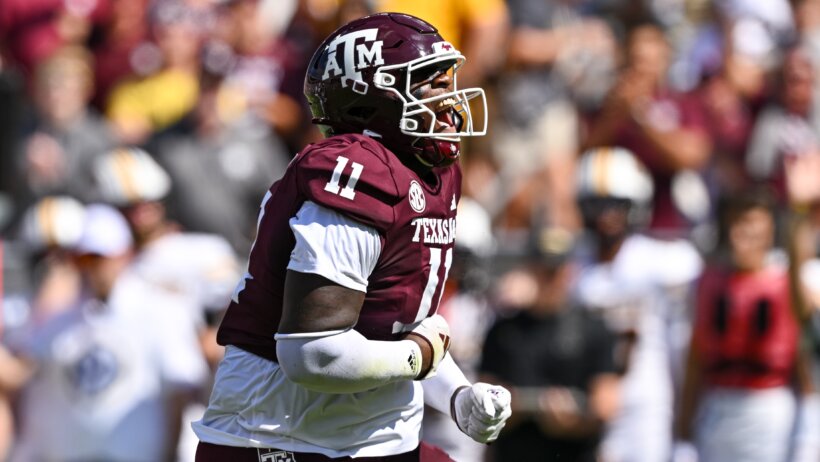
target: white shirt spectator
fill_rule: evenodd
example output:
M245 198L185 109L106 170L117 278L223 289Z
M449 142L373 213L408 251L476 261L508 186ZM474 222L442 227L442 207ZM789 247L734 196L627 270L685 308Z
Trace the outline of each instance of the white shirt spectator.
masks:
M34 332L24 350L39 366L36 375L23 391L20 409L22 426L12 461L47 460L65 460L152 461L161 460L167 431L165 418L167 393L177 387L197 387L206 378L207 370L185 308L192 300L158 290L132 273L125 272L117 281L106 303L85 297L75 308L52 319Z

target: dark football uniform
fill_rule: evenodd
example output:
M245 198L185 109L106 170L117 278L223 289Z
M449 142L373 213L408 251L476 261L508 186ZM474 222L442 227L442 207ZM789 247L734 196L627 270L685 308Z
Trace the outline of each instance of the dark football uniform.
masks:
M201 440L217 444L249 447L251 440L263 441L266 446L320 452L333 457L348 455L367 456L379 453L355 452L358 444L372 451L374 435L385 439L387 446L400 444L410 450L416 447L423 403L420 382L402 381L360 394L325 394L309 391L288 381L276 363L275 335L281 317L285 277L296 240L289 222L308 201L339 213L379 232L381 249L375 268L368 277L365 299L355 329L370 340L399 340L404 327L435 313L452 259L461 176L458 164L434 170L436 183L430 186L378 142L365 136L348 134L332 137L307 147L293 159L282 179L273 185L263 201L257 239L251 252L248 272L239 287L218 332L218 343L228 346L225 364L221 364L208 412L194 427ZM348 434L351 427L361 427L363 433ZM312 443L293 445L294 438ZM327 452L333 448L345 448L345 452ZM252 396L242 401L236 396Z
M237 288L218 334L218 342L226 346L206 412L192 427L200 440L196 460L317 460L315 453L335 459L450 461L441 450L432 455L419 443L424 404L451 415L465 434L482 444L496 439L511 411L509 391L497 385L470 382L448 354L449 329L443 317L435 315L453 258L461 174L458 162L462 137L483 136L487 129L486 93L480 88L458 88L456 74L467 59L424 20L400 13L382 13L355 19L333 32L318 46L307 68L303 89L313 120L326 139L304 149L291 161L282 179L272 186L263 200L247 273ZM322 276L336 286L313 287L314 276ZM287 305L283 307L288 271L291 277ZM260 448L276 448L272 453L253 452Z
M219 330L218 340L221 345L231 344L271 360L276 360L274 335L280 321L286 270L295 241L288 222L307 200L340 212L377 230L383 239L379 261L369 279L364 303L355 329L371 340L396 340L404 327L435 313L452 259L452 252L455 235L456 205L460 195L461 174L457 164L436 170L437 185L428 185L378 142L361 135L342 135L308 146L292 161L283 178L272 186L263 206L257 239L251 253L248 273Z

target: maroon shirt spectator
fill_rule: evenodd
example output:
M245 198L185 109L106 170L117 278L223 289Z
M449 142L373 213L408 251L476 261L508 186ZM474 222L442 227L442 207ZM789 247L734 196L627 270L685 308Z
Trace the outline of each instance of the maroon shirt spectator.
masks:
M661 30L653 26L640 26L631 32L627 47L627 64L597 117L591 123L587 142L588 146L620 146L631 150L649 169L655 185L655 193L653 213L649 226L652 231L671 231L677 233L685 230L690 224L680 208L672 199L672 181L676 174L687 169L699 170L708 162L711 151L711 142L703 112L698 104L690 98L672 92L665 86L669 49Z
M693 90L691 96L702 106L707 128L714 144L712 158L706 174L714 197L737 193L746 188L751 181L745 167L746 152L757 116L765 102L767 90L766 80L767 66L766 56L752 49L742 41L744 36L739 33L741 29L736 25L730 25L727 30L719 61L709 70L704 71L705 75L698 87Z
M22 68L25 73L30 74L38 63L64 44L82 44L88 36L92 24L104 20L108 5L108 0L0 0L0 41L6 45L9 57Z
M92 41L91 48L95 57L95 77L96 85L93 103L98 109L102 110L108 93L118 81L130 75L135 71L132 64L133 54L137 47L148 39L147 6L147 0L111 0L110 14L105 24L99 28Z

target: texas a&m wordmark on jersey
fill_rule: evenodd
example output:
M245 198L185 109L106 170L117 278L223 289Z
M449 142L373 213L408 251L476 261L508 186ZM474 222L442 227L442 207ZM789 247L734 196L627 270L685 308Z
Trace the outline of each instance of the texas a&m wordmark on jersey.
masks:
M248 272L238 288L218 334L219 344L233 344L265 358L276 360L274 335L281 317L285 277L295 239L288 223L307 200L340 213L376 230L381 237L381 250L378 261L367 282L366 296L355 329L370 340L396 340L407 326L435 313L452 260L456 225L456 205L460 196L461 173L457 164L433 170L436 184L428 184L378 142L363 135L350 134L330 138L307 147L294 158L283 177L271 187L261 207L257 239L251 252Z

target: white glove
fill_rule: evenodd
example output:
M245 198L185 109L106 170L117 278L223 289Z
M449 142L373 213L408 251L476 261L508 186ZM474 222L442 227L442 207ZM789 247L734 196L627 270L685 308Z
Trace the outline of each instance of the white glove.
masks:
M456 391L452 400L451 410L452 416L461 431L469 436L474 440L481 443L488 443L494 441L498 436L511 414L511 396L508 390L500 386L479 382L469 387L465 386Z
M432 352L432 363L427 371L420 371L420 375L416 378L419 380L427 379L436 375L437 368L447 352L450 344L450 333L449 326L445 319L440 315L436 314L424 319L406 335L408 336L415 335L420 337L430 345Z

